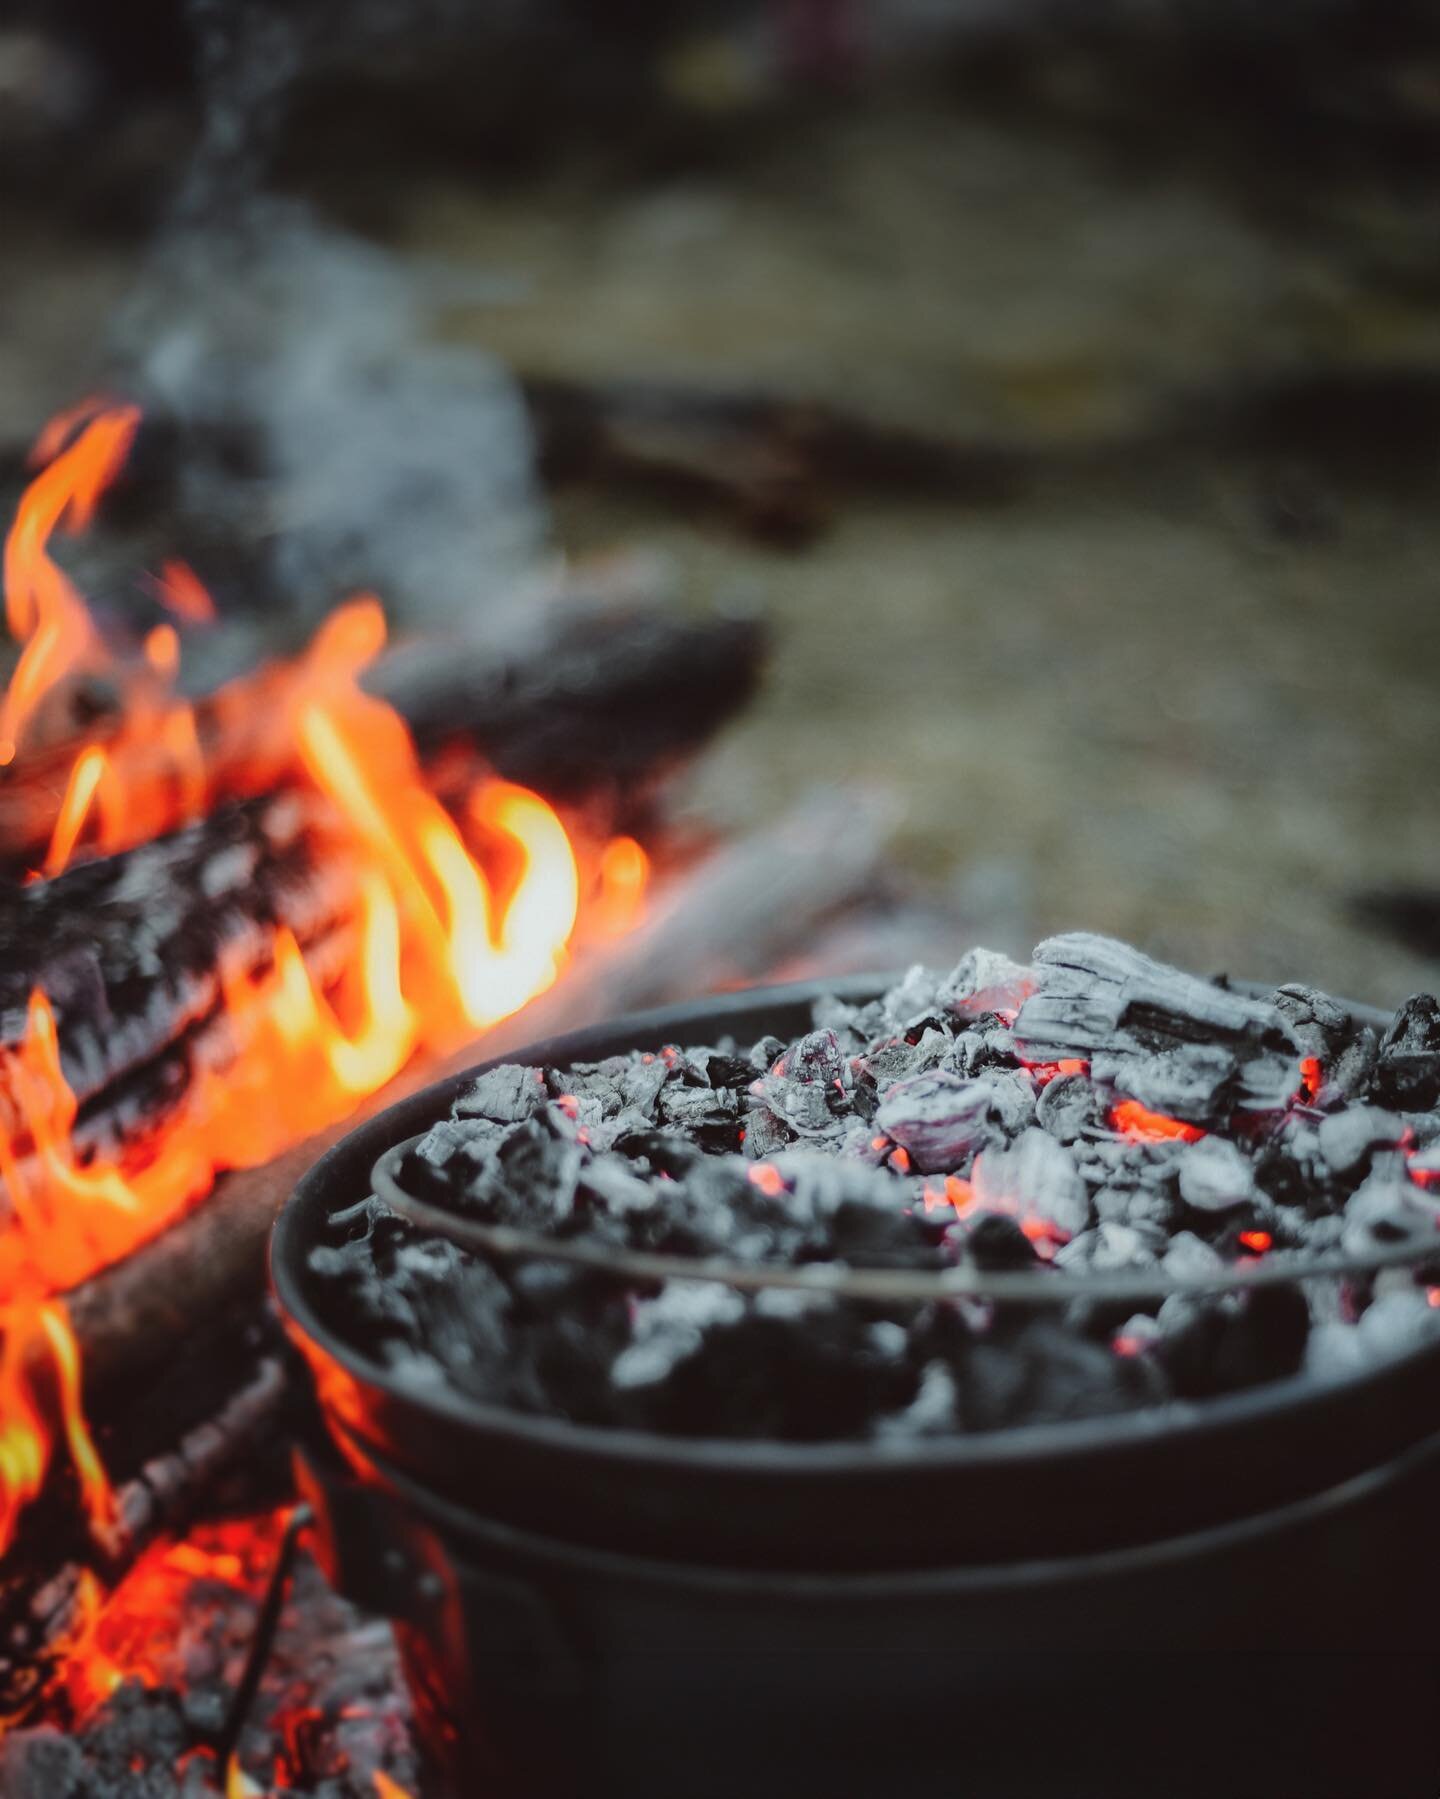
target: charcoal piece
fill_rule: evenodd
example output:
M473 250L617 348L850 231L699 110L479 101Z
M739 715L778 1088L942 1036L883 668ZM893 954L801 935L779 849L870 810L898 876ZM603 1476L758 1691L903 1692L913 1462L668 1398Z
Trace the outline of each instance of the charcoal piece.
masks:
M1218 1124L1232 1103L1261 1108L1282 1108L1299 1084L1299 1047L1285 1017L1273 1003L1252 999L1161 964L1126 945L1084 932L1048 939L1033 952L1037 991L1023 1003L1014 1030L1026 1060L1051 1061L1072 1057L1089 1058L1096 1079L1112 1079L1118 1089L1157 1109L1199 1124ZM1162 1057L1163 1080L1147 1070L1155 1057ZM1157 1097L1145 1100L1133 1087L1143 1083ZM1094 1064L1099 1056L1106 1057L1109 1075Z
M1048 1423L1115 1414L1156 1402L1165 1396L1165 1378L1148 1358L1119 1356L1076 1335L1056 1320L1042 1316L1030 1317L1017 1327L975 1339L952 1365L958 1391L957 1412L964 1430L989 1431L1021 1423Z
M1013 1271L1039 1266L1039 1261L1034 1246L1014 1217L998 1212L985 1212L967 1220L964 1242L968 1259L981 1271Z
M1296 983L1279 986L1272 995L1275 1006L1288 1023L1299 1047L1305 1055L1318 1058L1327 1070L1357 1035L1361 1028L1352 1015L1339 1001L1317 989Z
M715 1313L698 1324L692 1319L651 1321L616 1363L627 1419L672 1434L818 1441L858 1435L875 1414L899 1409L913 1400L918 1380L904 1353L904 1332L880 1334L852 1311L806 1301L803 1295L776 1293L734 1312L710 1297L703 1304Z
M883 1093L896 1083L937 1064L930 1057L929 1042L940 1037L940 1033L927 1033L925 1044L912 1044L902 1037L893 1037L885 1040L854 1059L853 1073L858 1083L866 1083ZM944 1040L946 1053L952 1047L949 1040Z
M1177 1209L1166 1189L1146 1186L1107 1185L1097 1189L1090 1195L1090 1206L1098 1222L1108 1222L1132 1226L1143 1234L1168 1227Z
M1294 1142L1282 1138L1266 1143L1260 1150L1254 1161L1255 1182L1262 1194L1278 1204L1300 1206L1313 1212L1325 1209L1327 1189L1315 1166L1295 1153Z
M501 1278L481 1261L469 1261L444 1268L414 1262L406 1272L415 1319L415 1339L425 1354L440 1363L451 1381L470 1396L494 1402L516 1403L522 1389L510 1326L510 1293ZM532 1387L523 1393L524 1409L535 1410L542 1397Z
M486 1193L486 1200L493 1206L497 1221L533 1225L539 1222L563 1222L572 1216L583 1151L575 1141L557 1133L552 1123L542 1116L516 1126L494 1154L499 1177Z
M1379 1104L1399 1109L1428 1110L1440 1104L1440 1004L1431 994L1414 995L1402 1005L1380 1043L1377 1061L1371 1083L1371 1095Z
M980 1207L1044 1219L1069 1236L1083 1229L1089 1213L1084 1181L1070 1152L1040 1127L1033 1126L1023 1131L1008 1148L987 1148L975 1159L971 1178L975 1201Z
M453 1110L457 1118L478 1117L501 1123L516 1123L534 1116L546 1102L547 1094L543 1071L516 1063L504 1063L478 1076L471 1088L457 1098Z
M454 1162L469 1155L484 1140L476 1133L474 1122L451 1119L439 1121L431 1126L415 1147L414 1157L436 1171L444 1171Z
M829 1029L818 1029L796 1040L777 1059L770 1072L779 1078L831 1087L843 1077L844 1061L835 1032Z
M1172 1235L1161 1259L1166 1275L1181 1279L1190 1279L1208 1276L1219 1272L1223 1266L1223 1259L1213 1247L1193 1232L1182 1230Z
M1103 1122L1105 1109L1098 1090L1087 1076L1079 1073L1054 1077L1041 1089L1036 1106L1037 1122L1061 1143L1070 1144L1085 1133L1099 1129Z
M1380 1358L1398 1356L1420 1348L1440 1335L1440 1310L1431 1305L1425 1292L1415 1287L1405 1275L1407 1284L1377 1295L1360 1317L1356 1333L1367 1356Z
M79 1744L51 1725L13 1731L0 1744L0 1789L11 1799L82 1799L86 1776L85 1761Z
M937 1021L947 1010L939 998L942 982L935 973L917 964L909 968L899 983L886 992L883 1001L884 1014L893 1029L906 1031L916 1026Z
M836 1119L831 1107L832 1090L817 1084L770 1073L761 1078L756 1096L770 1113L779 1118L790 1132L806 1137L829 1136L836 1130Z
M640 1178L627 1158L613 1153L594 1154L584 1165L579 1176L579 1189L601 1205L607 1214L622 1220L636 1213L653 1213L665 1203L660 1184Z
M1257 1192L1254 1171L1250 1160L1236 1144L1220 1137L1206 1136L1199 1141L1185 1146L1180 1157L1178 1181L1180 1196L1189 1205L1201 1211L1214 1212L1224 1211L1253 1200Z
M702 1052L701 1057L708 1082L712 1087L737 1091L746 1088L753 1077L754 1072L747 1060L728 1052Z
M1157 1243L1137 1226L1105 1220L1097 1227L1089 1265L1098 1272L1112 1272L1143 1267L1154 1262Z
M743 1149L747 1157L753 1160L763 1159L781 1149L793 1139L783 1120L766 1106L754 1104L745 1117Z
M895 1083L885 1094L873 1120L878 1131L905 1148L920 1172L947 1172L962 1166L978 1149L1004 1141L1005 1133L996 1111L994 1092L988 1082L963 1079L940 1070Z
M1342 1103L1364 1096L1369 1092L1378 1058L1379 1042L1376 1032L1368 1026L1360 1030L1342 1050L1336 1060L1325 1068L1319 1099L1323 1104Z
M942 1007L963 1017L974 1018L983 1013L1015 1013L1035 987L1033 971L998 952L977 948L967 953L939 986L935 997Z
M717 1128L730 1131L732 1137L738 1129L738 1103L733 1092L707 1087L689 1087L674 1082L661 1090L658 1100L659 1116L665 1124L682 1128L698 1135Z
M1349 1176L1363 1169L1377 1149L1395 1149L1403 1141L1406 1128L1404 1122L1394 1114L1374 1106L1351 1106L1322 1120L1317 1128L1316 1136L1319 1152L1330 1170L1338 1176Z
M1230 1105L1237 1065L1232 1053L1219 1044L1198 1044L1179 1049L1119 1054L1097 1050L1090 1065L1093 1079L1156 1113L1189 1120L1216 1120L1222 1118ZM1273 1104L1283 1104L1285 1093L1277 1093Z
M1294 1286L1260 1287L1236 1299L1188 1302L1188 1316L1183 1328L1167 1331L1157 1353L1180 1397L1203 1398L1240 1390L1296 1373L1303 1363L1309 1331L1309 1315L1304 1297Z

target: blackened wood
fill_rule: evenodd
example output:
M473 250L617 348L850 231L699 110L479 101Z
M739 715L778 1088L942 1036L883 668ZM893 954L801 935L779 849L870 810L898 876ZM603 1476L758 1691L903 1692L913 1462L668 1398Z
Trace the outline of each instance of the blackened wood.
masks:
M1016 1039L1028 1057L1042 1062L1076 1056L1090 1061L1095 1078L1155 1110L1206 1126L1238 1102L1268 1109L1282 1108L1299 1084L1299 1045L1278 1006L1163 965L1125 944L1089 933L1073 933L1046 940L1033 953L1038 990L1024 1002L1015 1024Z
M656 606L550 606L519 639L503 645L424 640L392 650L367 678L367 686L401 712L423 757L435 757L456 741L503 776L536 788L553 800L572 800L635 783L661 766L693 752L748 701L758 682L765 650L765 629L754 618L717 616L688 619ZM107 713L83 734L19 759L0 774L0 864L22 869L38 865L50 840L73 760L85 744L109 742L118 720ZM281 784L290 772L284 740L274 740L262 679L256 677L254 705L239 708L204 697L195 703L196 728L214 793L220 797L246 795ZM164 789L173 779L173 764L157 741L153 767L127 757L128 778Z
M522 374L522 386L539 441L542 471L553 482L588 481L657 492L693 509L696 503L720 507L759 535L799 543L823 529L840 493L859 489L992 503L1015 494L1027 462L1012 446L905 430L829 405L772 392L727 390L649 380L595 382Z
M338 931L354 912L354 866L325 831L326 809L319 800L294 792L221 810L191 827L118 855L76 866L52 881L0 886L0 1123L15 1141L24 1141L4 1052L17 1050L26 1033L28 1001L41 988L54 1008L65 1076L82 1107L148 1065L218 1009L224 977L243 976L270 965L276 929L287 926L303 947Z

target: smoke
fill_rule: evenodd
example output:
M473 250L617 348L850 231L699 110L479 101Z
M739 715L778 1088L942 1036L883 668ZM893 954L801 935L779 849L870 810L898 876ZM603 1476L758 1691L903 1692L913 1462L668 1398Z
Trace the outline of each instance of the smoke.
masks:
M267 585L288 609L307 619L359 586L379 590L393 619L405 624L477 623L517 587L541 549L542 527L527 420L516 387L499 362L477 349L435 340L438 295L421 275L379 246L353 237L300 203L265 191L266 170L293 91L320 52L325 11L257 6L238 0L192 0L202 114L197 146L116 336L124 381L151 409L180 428L182 512L204 520L210 542L232 540L263 560Z

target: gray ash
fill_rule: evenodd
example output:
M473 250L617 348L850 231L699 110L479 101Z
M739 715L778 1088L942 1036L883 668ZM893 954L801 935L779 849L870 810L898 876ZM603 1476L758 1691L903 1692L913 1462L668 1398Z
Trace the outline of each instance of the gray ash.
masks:
M1381 1036L1326 995L1291 984L1261 998L1167 968L1118 942L1077 933L1040 944L1028 969L978 950L945 977L917 969L871 1004L819 1003L812 1030L796 1040L662 1049L561 1069L506 1064L484 1073L411 1153L401 1178L414 1195L476 1219L611 1249L746 1263L933 1270L959 1263L982 1268L1206 1275L1239 1257L1307 1255L1434 1231L1440 1206L1440 1007L1426 995L1409 1000ZM929 1436L1091 1416L1236 1390L1305 1370L1322 1379L1415 1346L1440 1328L1440 1260L1370 1276L1131 1306L865 1302L775 1288L750 1295L702 1279L643 1286L562 1264L492 1262L413 1228L373 1195L336 1214L310 1265L319 1305L339 1335L417 1384L447 1382L474 1398L519 1411L682 1435L815 1440Z

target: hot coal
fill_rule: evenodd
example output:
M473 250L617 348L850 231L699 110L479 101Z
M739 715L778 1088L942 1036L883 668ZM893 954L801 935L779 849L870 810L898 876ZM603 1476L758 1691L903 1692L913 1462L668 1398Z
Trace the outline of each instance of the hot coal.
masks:
M1440 1008L1424 995L1408 1001L1381 1039L1329 996L1291 985L1262 998L1164 967L1122 944L1077 934L1042 943L1030 969L978 950L945 977L917 969L869 1005L821 1001L812 1030L795 1040L662 1049L564 1069L507 1064L484 1073L409 1156L402 1181L415 1195L473 1218L605 1249L744 1263L931 1270L950 1267L1208 1275L1241 1258L1355 1250L1435 1228L1440 1210ZM1119 1306L864 1302L777 1288L749 1295L703 1279L648 1283L554 1263L490 1261L413 1228L372 1195L333 1217L329 1239L310 1258L317 1299L336 1332L416 1383L447 1382L489 1403L581 1422L689 1435L809 1440L984 1431L1203 1398L1309 1370L1324 1378L1440 1331L1440 1253L1416 1271Z

